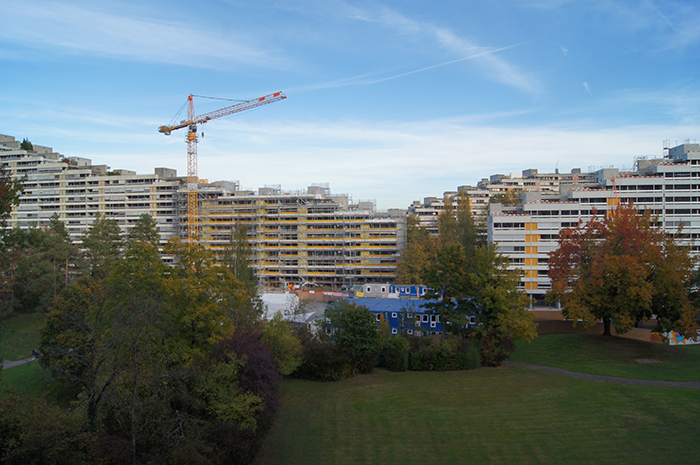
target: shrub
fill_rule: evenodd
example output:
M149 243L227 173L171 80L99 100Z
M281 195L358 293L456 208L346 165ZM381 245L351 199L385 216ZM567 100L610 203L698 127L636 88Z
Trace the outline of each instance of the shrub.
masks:
M387 369L391 371L402 372L408 370L409 348L409 343L404 337L393 337L387 341L385 345L384 356Z
M477 347L470 344L467 348L457 353L456 360L456 370L471 370L475 369L479 367L481 363L481 355Z

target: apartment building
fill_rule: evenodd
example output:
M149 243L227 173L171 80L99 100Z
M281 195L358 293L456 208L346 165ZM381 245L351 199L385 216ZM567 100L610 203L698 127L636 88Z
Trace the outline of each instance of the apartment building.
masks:
M345 291L357 284L392 282L396 275L399 254L405 243L406 227L405 210L377 214L373 202L352 203L347 195L332 195L328 186L311 186L301 192L284 192L278 187L261 188L257 192L241 190L234 183L214 183L199 187L203 198L200 211L202 227L201 242L219 254L227 247L232 233L237 227L245 226L252 251L250 261L265 291L294 289ZM183 190L181 204L186 202Z
M224 251L234 228L247 225L249 242L252 249L251 262L265 290L296 288L338 290L365 283L389 283L395 278L399 253L405 242L406 211L377 212L373 201L352 203L348 195L332 195L328 186L312 186L302 192L284 192L278 187L259 188L258 192L240 189L236 182L218 181L199 185L201 243L219 254ZM156 168L154 174L139 174L126 170L112 170L106 165L93 165L90 159L64 156L47 147L34 145L32 150L23 150L15 137L0 135L0 163L17 179L23 179L25 190L9 221L9 226L24 228L46 226L54 213L65 223L72 240L79 243L98 213L116 220L124 233L128 233L141 214L149 214L156 220L163 244L173 237L187 238L187 186L185 177L178 177L174 169Z
M649 211L658 217L661 227L670 234L675 234L683 225L683 240L696 256L700 256L700 248L694 243L700 236L700 158L700 144L686 144L666 149L665 157L657 159L638 159L636 171L621 173L616 169L602 169L590 174L595 183L593 187L582 187L571 184L561 188L559 193L530 192L523 194L522 205L515 207L492 204L488 219L488 240L498 245L498 250L509 258L512 268L522 271L520 286L530 297L533 305L542 304L547 291L552 287L548 275L548 255L558 247L558 236L561 229L587 222L593 217L604 215L617 204L631 202L642 211Z
M128 233L141 214L149 214L157 221L163 243L179 234L176 212L177 195L184 178L178 178L175 170L166 168L156 168L153 174L139 174L126 170L111 170L107 165L93 165L90 159L75 157L65 157L48 147L33 145L33 150L20 150L20 144L13 136L0 135L0 164L16 179L24 179L24 190L18 206L14 209L8 222L9 226L25 229L33 226L40 227L48 225L49 219L55 214L63 221L72 240L79 242L98 213L117 221L123 232Z
M483 178L475 187L467 185L459 186L456 192L450 191L444 193L442 198L432 197L427 197L421 202L416 200L409 208L409 213L416 215L419 221L419 227L427 230L434 235L438 235L438 217L445 207L444 198L451 198L453 208L457 208L457 197L462 191L468 195L472 214L477 221L485 225L491 199L497 195L512 193L519 198L523 192L535 192L554 193L558 194L561 190L573 185L584 186L596 186L593 173L582 173L580 168L575 168L569 173L540 173L535 169L522 170L522 174L511 173L507 175L501 174L495 174L487 178Z

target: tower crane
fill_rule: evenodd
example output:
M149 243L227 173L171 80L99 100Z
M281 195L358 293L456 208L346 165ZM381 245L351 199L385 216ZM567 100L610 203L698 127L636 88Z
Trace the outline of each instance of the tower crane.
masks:
M188 95L187 107L188 114L187 119L175 124L160 126L158 131L166 135L170 135L172 131L184 128L188 128L186 139L187 147L187 209L188 243L195 244L198 240L198 180L197 157L197 125L206 123L211 120L276 102L287 98L281 91L258 98L243 102L214 111L195 116L193 95Z

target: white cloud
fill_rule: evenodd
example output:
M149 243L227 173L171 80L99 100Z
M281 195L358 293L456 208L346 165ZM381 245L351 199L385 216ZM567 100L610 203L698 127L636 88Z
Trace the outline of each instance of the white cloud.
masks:
M589 85L587 81L584 81L582 84L585 90L588 94L593 95Z
M61 50L65 52L114 57L124 59L216 68L230 66L230 62L286 67L287 60L276 56L272 51L257 45L251 37L231 37L225 34L216 34L210 29L199 28L189 23L144 17L113 13L99 9L102 3L98 2L88 7L60 2L45 2L33 0L25 0L21 2L3 2L0 6L0 15L12 21L3 21L0 36L3 40L50 51ZM122 10L129 10L129 5L122 5Z

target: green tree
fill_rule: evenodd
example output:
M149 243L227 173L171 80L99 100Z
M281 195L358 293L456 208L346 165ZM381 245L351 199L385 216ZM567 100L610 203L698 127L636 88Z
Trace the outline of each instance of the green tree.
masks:
M302 361L302 348L301 343L292 331L288 322L284 320L281 314L277 313L268 321L264 325L262 329L262 341L271 348L274 359L278 370L281 375L286 376L294 372L300 365Z
M111 266L121 257L122 251L122 233L116 220L110 219L101 214L97 214L95 220L86 233L82 241L83 255L86 262L86 270L88 275L98 281L105 278L109 272Z
M141 242L149 244L158 247L160 242L160 236L156 221L147 213L142 214L129 232L127 238L130 243Z
M508 353L515 349L514 344L519 341L530 341L536 334L533 318L526 308L525 296L516 288L519 280L516 272L507 269L507 259L496 252L494 246L485 246L476 248L472 256L468 257L460 244L447 244L439 251L437 261L426 273L426 284L430 289L424 297L436 301L422 305L439 315L446 332L474 337L482 351L482 363L489 365L497 365L507 357ZM475 319L476 325L470 331L467 326L471 318Z
M19 201L19 196L23 190L23 185L21 181L12 179L10 173L6 171L4 167L0 165L0 233L4 235L7 224L7 220L11 212L13 207L17 205ZM2 243L0 240L0 247L2 247Z
M26 138L24 138L20 144L20 149L22 150L33 151L34 149L33 144Z
M258 293L258 289L259 281L253 269L250 265L249 257L251 253L251 249L247 237L247 227L244 225L240 225L233 229L229 238L229 244L224 250L222 261L223 265L229 269L241 283L250 298L248 306L251 313L262 314L263 308L263 303Z
M193 247L176 239L171 239L166 246L165 252L175 257L175 264L165 280L168 310L173 313L172 320L180 341L189 349L188 357L204 354L214 342L233 333L236 328L242 328L255 324L259 319L260 313L250 305L250 297L234 274L226 267L216 265L214 256L210 251L199 246Z
M352 376L354 376L360 366L371 371L381 346L381 336L378 330L375 315L366 308L344 300L333 303L326 312L326 318L330 319L334 340L338 347L346 356L352 367Z
M649 212L641 213L631 205L623 205L604 218L597 217L585 224L560 232L559 248L550 254L549 274L553 286L548 296L548 300L561 302L565 317L581 322L582 327L589 327L601 318L604 324L604 335L611 335L611 321L615 322L616 332L620 334L626 332L639 321L657 316L657 332L674 330L693 337L697 328L696 312L690 303L687 289L692 277L693 264L688 250L656 226L656 221Z

